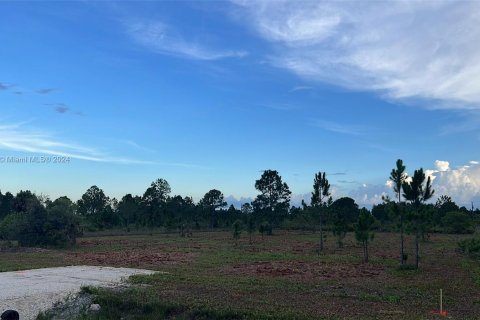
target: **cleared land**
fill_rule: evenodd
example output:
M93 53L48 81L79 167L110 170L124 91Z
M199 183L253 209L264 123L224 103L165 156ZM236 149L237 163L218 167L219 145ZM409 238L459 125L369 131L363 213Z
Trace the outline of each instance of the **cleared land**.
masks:
M17 310L21 314L21 319L26 320L35 319L38 313L52 308L54 302L63 300L79 292L82 286L91 286L115 288L130 276L142 274L151 274L151 271L127 268L98 267L92 266L72 266L70 267L44 268L40 269L0 273L0 282L3 288L0 292L0 310L11 309Z
M248 235L243 235L237 246L228 232L195 232L191 238L182 238L176 234L137 235L93 237L79 239L78 248L71 250L41 250L17 249L12 252L0 252L0 271L6 271L33 268L69 265L91 265L129 267L165 271L169 273L134 277L131 281L144 286L136 286L123 292L111 292L107 290L94 290L97 301L103 306L100 318L158 319L160 315L170 318L238 318L385 319L436 319L430 312L438 310L438 292L441 287L445 293L444 305L451 319L477 319L480 312L480 262L465 257L456 251L457 242L466 236L433 234L428 241L421 244L421 270L398 271L399 234L378 233L370 249L371 263L362 263L362 247L356 243L351 234L347 236L344 249L337 249L333 237L328 237L325 252L319 255L316 251L319 234L277 231L274 236L255 236L253 244L249 244ZM413 261L413 238L407 237L408 261Z

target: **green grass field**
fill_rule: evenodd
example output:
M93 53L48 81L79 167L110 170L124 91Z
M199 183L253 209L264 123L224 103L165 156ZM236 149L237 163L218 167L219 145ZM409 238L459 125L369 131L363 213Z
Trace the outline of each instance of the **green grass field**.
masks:
M65 250L10 250L13 252L0 252L0 271L80 264L118 266L152 269L165 272L150 276L140 276L130 279L134 285L129 289L112 291L92 289L97 302L102 305L102 310L94 319L213 319L437 319L431 312L437 310L439 289L444 291L444 308L448 311L450 319L480 319L480 262L464 257L456 251L457 242L466 236L433 234L427 242L421 243L421 267L417 270L398 270L399 234L379 233L371 245L370 252L371 263L362 263L362 247L348 234L344 249L337 249L332 235L327 238L326 249L321 255L316 252L319 234L278 231L272 236L255 235L253 244L249 244L248 235L244 234L237 245L228 232L197 232L190 238L183 238L176 234L135 235L79 238L78 248ZM413 238L407 237L408 260L413 263Z

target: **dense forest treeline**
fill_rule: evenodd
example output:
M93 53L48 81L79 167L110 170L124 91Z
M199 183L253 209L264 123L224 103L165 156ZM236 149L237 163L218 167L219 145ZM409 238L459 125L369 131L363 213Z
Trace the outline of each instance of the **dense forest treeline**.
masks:
M75 244L76 238L84 232L109 229L123 229L128 232L137 229L154 229L177 230L183 235L202 229L233 228L270 234L277 228L288 229L320 230L320 250L323 250L324 232L332 232L339 247L347 231L355 231L358 240L367 245L373 231L400 231L403 237L403 232L414 232L419 239L431 232L470 233L474 231L480 211L459 206L447 195L441 195L435 203L424 203L434 192L429 178L425 182L425 175L421 169L408 179L400 159L390 176L398 199L384 198L383 203L376 205L370 210L358 206L352 198L344 197L334 200L330 196L328 179L322 171L315 175L310 205L304 202L298 207L290 206L290 189L276 170L266 170L254 184L259 193L252 203L245 203L238 209L227 205L221 191L212 189L196 204L191 197L172 195L169 183L161 178L151 183L142 196L127 194L120 199L110 198L97 186L90 187L76 203L65 196L54 200L36 195L29 191L21 191L15 195L8 192L0 194L0 240L18 240L19 245L62 246Z

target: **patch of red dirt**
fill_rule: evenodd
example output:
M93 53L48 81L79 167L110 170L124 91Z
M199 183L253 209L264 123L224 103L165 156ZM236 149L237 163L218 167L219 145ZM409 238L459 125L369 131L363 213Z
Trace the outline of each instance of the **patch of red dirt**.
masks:
M237 264L224 269L227 274L256 275L272 277L280 277L284 276L305 279L310 279L314 278L319 279L367 278L379 276L385 272L383 267L366 264L332 264L313 262L289 261L272 261L268 262L258 262Z
M92 246L110 244L127 244L131 243L131 241L124 239L119 240L117 239L98 239L100 240L94 239L79 239L77 242L78 245L85 246Z
M400 258L400 254L396 253L394 253L387 251L378 251L374 253L375 257L377 257L385 259L399 260Z
M142 267L142 268L159 266L164 265L170 265L188 262L192 260L195 254L191 253L167 252L153 252L150 250L136 250L134 251L106 252L97 252L93 253L87 252L75 252L67 253L67 260L89 264L100 265L119 266Z

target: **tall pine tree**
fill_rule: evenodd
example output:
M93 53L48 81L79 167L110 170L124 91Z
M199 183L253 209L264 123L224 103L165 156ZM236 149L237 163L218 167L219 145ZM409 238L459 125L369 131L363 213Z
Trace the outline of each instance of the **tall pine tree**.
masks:
M326 173L319 172L315 174L312 196L311 199L311 206L318 212L320 225L320 244L319 251L322 251L324 246L323 225L323 220L324 218L322 209L327 206L327 201L323 201L330 196L330 186L329 182L326 178Z
M396 168L391 170L390 179L393 183L393 188L398 197L398 201L395 207L398 215L400 219L400 236L401 242L400 255L401 265L405 265L404 242L404 212L403 208L401 204L402 188L403 183L404 183L407 176L405 172L406 167L403 165L403 161L399 158L396 163Z
M422 220L423 216L420 211L422 203L428 200L433 196L434 192L431 185L431 180L429 176L426 183L424 186L425 178L425 174L422 169L418 169L420 170L415 170L414 174L410 182L404 182L402 185L403 194L404 198L412 204L414 211L412 216L412 220L415 231L415 246L416 256L415 265L418 270L419 264L419 242Z

